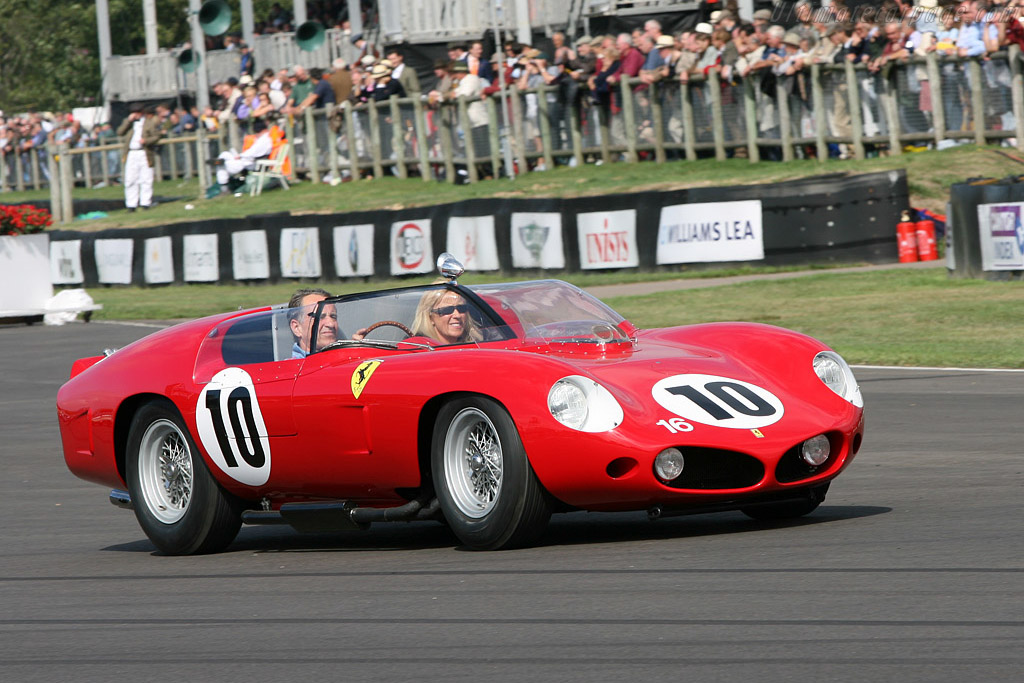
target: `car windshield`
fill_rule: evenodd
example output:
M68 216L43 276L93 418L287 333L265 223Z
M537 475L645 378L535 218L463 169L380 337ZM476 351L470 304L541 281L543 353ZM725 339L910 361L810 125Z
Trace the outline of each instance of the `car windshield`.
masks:
M529 340L541 340L549 342L596 343L621 342L628 341L628 336L620 326L624 318L599 300L571 284L555 280L472 286L470 289L492 308L514 332L516 336Z

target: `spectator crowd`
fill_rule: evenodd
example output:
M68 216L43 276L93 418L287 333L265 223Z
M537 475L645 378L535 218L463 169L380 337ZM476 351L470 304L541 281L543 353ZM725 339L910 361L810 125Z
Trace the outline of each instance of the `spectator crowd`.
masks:
M354 35L358 56L351 64L339 58L327 68L256 69L249 48L227 35L225 48L243 50L240 74L214 84L209 108L159 106L155 112L166 134L189 134L201 126L213 134L235 123L243 135L286 120L301 128L306 110L332 112L342 102L358 105L396 98L419 98L427 109L427 145L438 148L437 132L446 115L459 130L459 145L471 145L477 157L490 155L490 116L484 104L492 97L503 120L513 113L498 103L501 93L514 86L521 92L522 144L527 152L539 152L545 127L554 149L568 149L577 123L587 144L597 144L604 124L613 145L631 136L645 143L655 140L652 98L659 98L664 110L662 125L665 142L682 142L683 119L677 99L665 95L688 87L698 125L709 122L712 94L727 108L741 106L739 86L748 78L756 82L758 137L779 136L778 97L787 96L794 137L810 137L815 126L809 78L810 65L863 65L867 78L861 82L864 135L880 135L884 125L874 78L887 78L893 65L901 65L899 113L902 132L927 132L935 123L933 87L938 88L947 131L960 131L972 126L1011 130L1013 125L1009 63L985 58L1014 44L1024 47L1024 0L893 0L848 9L842 0L835 0L826 8L816 8L807 0L741 17L732 2L686 30L670 34L656 19L616 35L570 37L557 31L540 46L507 41L489 56L485 40L449 43L446 58L435 62L429 76L408 66L402 46L379 48ZM35 154L43 179L50 173L44 149L48 141L81 147L115 141L109 124L86 129L68 115L32 113L0 119L0 153L9 186L14 184L16 156L26 181L31 168L28 155ZM971 111L971 73L958 61L941 61L940 84L930 83L929 71L913 57L930 54L981 59L987 95L985 112ZM827 123L831 136L850 137L851 118L844 73L831 70L824 83L828 90ZM394 142L404 140L409 154L417 143L411 118L404 112L395 121L387 114L381 120L380 157L395 158ZM310 17L347 31L347 2L310 2ZM256 29L264 33L293 30L292 16L278 3ZM346 134L340 119L322 116L325 129L305 133L317 145L326 144L328 126L337 136ZM723 121L729 139L741 140L742 114L733 110ZM356 118L358 155L368 156L368 121ZM466 97L468 126L464 131L452 108L442 105ZM632 102L624 102L621 81L630 78ZM714 72L722 92L711 94L708 81ZM846 156L845 145L831 145L830 154ZM621 110L633 106L632 131Z

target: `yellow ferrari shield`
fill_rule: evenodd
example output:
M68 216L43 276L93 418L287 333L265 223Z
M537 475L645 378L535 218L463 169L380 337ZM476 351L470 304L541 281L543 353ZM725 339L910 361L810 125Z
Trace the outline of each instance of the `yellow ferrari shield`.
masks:
M375 370L383 362L378 360L372 360L361 363L352 374L351 381L351 386L354 398L358 398Z

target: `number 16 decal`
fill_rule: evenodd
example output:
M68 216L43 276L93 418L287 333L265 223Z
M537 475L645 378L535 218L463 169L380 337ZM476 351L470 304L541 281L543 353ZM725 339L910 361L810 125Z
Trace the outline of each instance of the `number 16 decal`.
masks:
M703 424L736 429L751 429L765 427L778 421L784 415L784 408L780 399L764 388L738 380L719 376L696 374L685 374L665 378L656 383L652 389L652 396L661 406L687 420Z
M235 480L245 484L257 486L266 483L269 478L271 462L269 441L265 424L257 399L253 382L248 373L240 368L227 368L217 373L199 395L196 410L196 418L200 441L218 467Z

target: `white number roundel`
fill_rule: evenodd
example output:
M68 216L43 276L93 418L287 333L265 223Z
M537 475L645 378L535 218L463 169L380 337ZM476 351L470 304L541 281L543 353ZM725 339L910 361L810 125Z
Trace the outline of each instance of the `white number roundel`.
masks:
M232 478L244 484L258 486L268 482L271 466L271 456L267 429L258 403L252 378L242 368L227 368L217 373L200 393L196 408L196 418L200 441L216 465Z
M686 420L703 424L736 429L753 429L768 426L782 418L784 411L782 401L766 389L743 381L719 376L699 374L680 374L660 380L652 387L652 396L661 406Z

